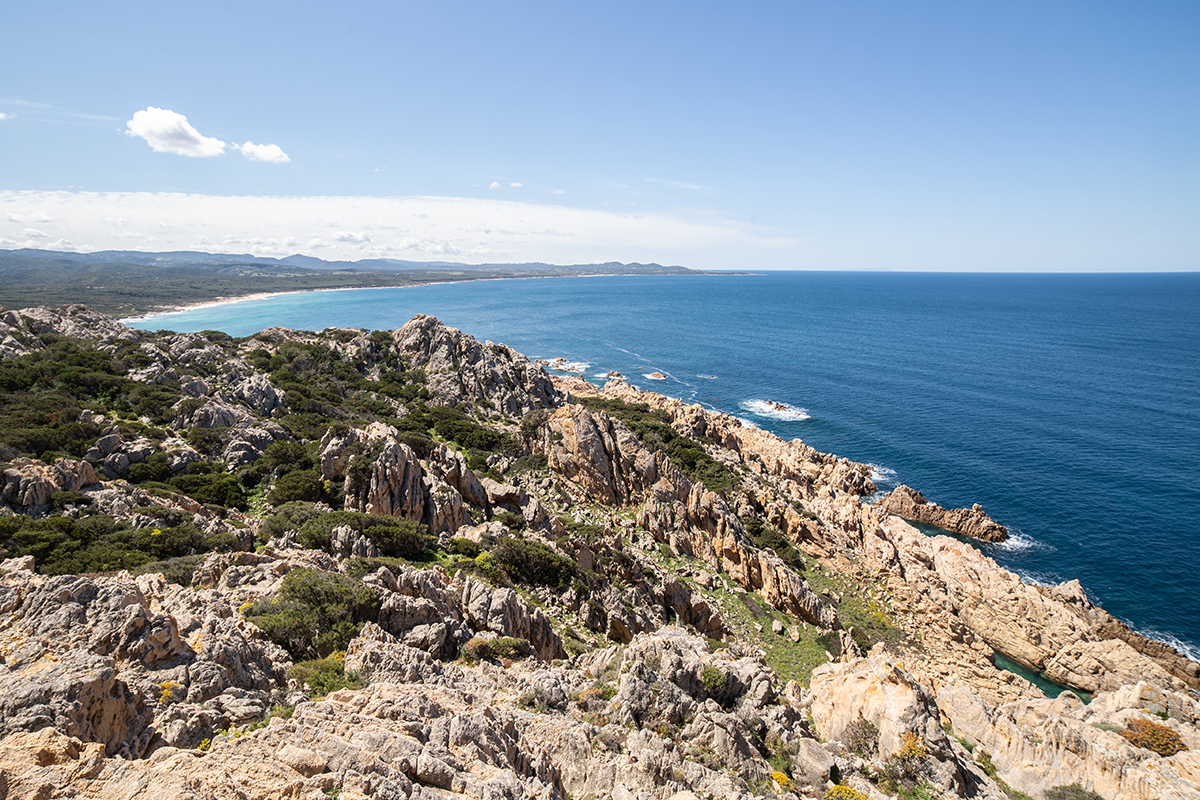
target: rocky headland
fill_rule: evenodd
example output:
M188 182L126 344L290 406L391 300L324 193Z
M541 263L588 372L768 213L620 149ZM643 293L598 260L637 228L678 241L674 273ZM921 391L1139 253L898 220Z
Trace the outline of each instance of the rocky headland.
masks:
M916 530L909 519L995 542L1007 532L979 508L945 510L904 486L875 502L870 468L612 378L602 389L577 377L553 378L519 353L419 316L396 331L269 329L251 337L135 331L79 305L0 312L0 798L82 798L698 798L1200 798L1200 663L1135 632L1090 602L1080 584L1029 585L965 542ZM996 653L1065 687L1056 698L996 664Z

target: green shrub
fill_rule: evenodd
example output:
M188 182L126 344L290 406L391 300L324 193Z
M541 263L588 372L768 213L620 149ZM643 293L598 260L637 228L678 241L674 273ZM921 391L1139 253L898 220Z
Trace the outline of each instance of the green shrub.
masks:
M178 491L202 503L212 504L244 510L248 508L245 492L238 480L230 474L185 474L170 479L169 484Z
M503 511L493 515L493 520L500 523L513 532L519 532L525 530L527 522L523 515L509 511Z
M870 758L878 752L880 733L877 727L860 715L858 719L849 725L844 731L842 737L843 742L849 750L863 758Z
M564 588L577 573L576 564L543 544L513 537L505 537L500 540L490 553L495 565L505 572L512 580L534 585L542 585L558 589Z
M515 660L525 658L533 654L532 644L524 638L508 637L499 637L491 641L491 647L494 657L511 659Z
M357 633L363 622L377 617L380 602L373 590L344 575L303 568L293 570L285 576L278 593L274 598L255 603L245 613L271 640L285 649L297 660L325 657L337 650L342 650Z
M481 551L481 546L477 543L469 539L462 537L455 537L450 539L449 546L449 551L451 554L464 556L472 559L479 555Z
M371 540L383 555L391 557L416 558L430 551L437 544L437 538L425 532L424 528L409 520L345 511L319 513L300 504L290 504L280 508L286 510L285 516L278 522L267 521L269 530L274 531L280 528L297 530L297 541L302 547L329 550L331 543L332 531L337 527L347 526Z
M1132 718L1126 724L1126 729L1119 734L1135 746L1149 750L1165 757L1170 756L1187 749L1178 733L1169 727L1140 718Z
M1084 789L1079 783L1056 786L1045 791L1044 796L1045 800L1104 800L1104 798L1096 792Z
M338 651L324 658L298 662L288 670L288 677L309 688L313 699L319 699L335 691L346 688L355 689L362 687L357 673L346 674L343 653Z
M516 660L525 658L533 654L532 646L528 640L522 638L508 637L498 637L494 639L487 639L480 637L474 637L464 644L460 652L462 656L473 662L477 662L489 660L508 659Z
M321 496L323 485L321 474L311 470L295 470L282 475L276 482L267 497L267 502L273 506L278 506L291 501L310 502L318 500Z
M744 528L748 536L755 545L762 549L769 549L776 553L788 566L799 572L804 572L804 561L800 554L779 530L756 517L748 517L742 520Z
M699 675L701 684L706 694L713 697L716 697L724 694L728 682L727 675L720 669L711 665L704 665Z

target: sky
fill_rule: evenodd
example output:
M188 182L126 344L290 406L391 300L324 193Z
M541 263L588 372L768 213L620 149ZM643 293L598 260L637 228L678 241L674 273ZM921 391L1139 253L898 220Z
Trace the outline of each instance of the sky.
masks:
M858 2L843 0L729 3L274 2L138 3L9 3L0 55L0 248L186 250L351 260L380 257L471 262L654 262L706 269L836 269L968 271L1163 271L1200 270L1200 2Z

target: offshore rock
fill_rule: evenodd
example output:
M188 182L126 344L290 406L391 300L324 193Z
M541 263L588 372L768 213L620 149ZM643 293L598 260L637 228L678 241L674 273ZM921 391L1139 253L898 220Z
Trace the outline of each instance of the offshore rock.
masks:
M977 503L969 509L946 509L929 501L920 493L904 485L900 485L881 499L881 506L889 512L905 518L932 525L964 535L990 542L1001 542L1008 538L1007 528L991 519Z

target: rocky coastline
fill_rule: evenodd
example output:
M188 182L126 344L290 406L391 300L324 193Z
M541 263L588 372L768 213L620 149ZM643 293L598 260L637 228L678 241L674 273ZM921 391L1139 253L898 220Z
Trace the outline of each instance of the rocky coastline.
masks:
M1136 633L1091 602L1078 582L1032 586L957 538L923 534L908 519L994 542L1008 534L980 508L945 510L904 486L875 502L870 468L612 378L601 388L575 376L553 377L518 353L419 316L395 331L269 329L253 337L137 331L81 306L0 311L0 385L7 415L0 462L0 797L343 798L996 798L1200 798L1200 663ZM995 664L997 653L1068 688L1055 698Z

